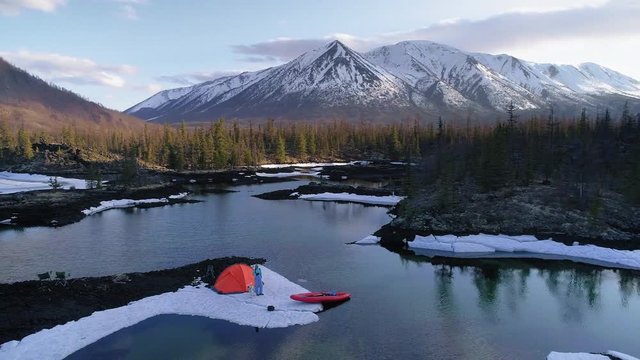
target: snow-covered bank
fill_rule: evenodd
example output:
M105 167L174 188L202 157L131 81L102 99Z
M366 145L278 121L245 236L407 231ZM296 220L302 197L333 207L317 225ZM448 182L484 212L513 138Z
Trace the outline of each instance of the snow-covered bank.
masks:
M189 194L185 192L178 194L169 196L168 198L156 198L135 200L129 199L121 199L117 200L101 201L100 205L96 207L92 207L81 211L88 216L108 210L118 208L126 208L133 207L144 204L167 203L172 200L182 199Z
M552 352L547 356L547 360L609 360L612 358L606 355L609 355L622 360L640 360L638 358L618 352L614 351L607 351L604 355L588 353L570 353Z
M49 183L51 176L36 174L13 173L11 172L2 171L0 174L0 194L7 194L38 190L50 190L52 189ZM86 180L71 178L57 177L57 181L61 185L63 189L69 189L72 187L78 189L86 189Z
M298 199L302 199L312 201L339 201L366 204L388 206L393 206L405 198L402 196L397 196L393 195L383 196L361 195L346 193L336 193L324 192L326 193L300 195Z
M323 163L302 163L280 164L269 164L261 165L260 168L270 169L274 169L291 167L310 168L329 166L344 166L357 164L362 162L355 161L350 162L345 162Z
M256 172L256 175L262 177L282 178L287 177L303 176L318 177L320 172L316 171L303 172L301 171L294 171L292 172L286 172L272 173Z
M378 244L380 241L380 237L375 236L373 235L369 235L362 239L355 242L354 243L354 244L363 245L369 245Z
M166 314L193 315L225 320L239 324L255 327L272 328L307 324L320 320L315 313L323 309L319 304L307 304L290 300L289 295L307 290L263 266L264 296L257 296L247 293L228 295L221 295L203 286L187 286L175 292L167 293L138 300L122 307L96 312L87 317L32 334L19 341L11 341L0 346L0 359L61 359L86 346L110 334L154 316ZM273 305L276 311L267 311L267 305Z
M525 235L521 236L491 235L480 234L458 237L453 235L435 236L416 236L415 240L409 243L410 248L452 253L473 254L480 256L494 253L498 254L503 253L520 254L524 256L550 256L556 259L566 259L591 264L636 269L640 269L640 250L620 250L590 245L583 245L575 244L571 246L549 239L545 240L539 240L532 236Z

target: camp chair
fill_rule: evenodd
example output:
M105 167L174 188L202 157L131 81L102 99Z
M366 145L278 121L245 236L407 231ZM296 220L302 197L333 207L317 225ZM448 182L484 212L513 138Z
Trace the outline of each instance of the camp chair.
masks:
M65 272L56 272L56 285L61 284L59 285L66 286L67 284L67 280L66 280L68 275L70 275Z

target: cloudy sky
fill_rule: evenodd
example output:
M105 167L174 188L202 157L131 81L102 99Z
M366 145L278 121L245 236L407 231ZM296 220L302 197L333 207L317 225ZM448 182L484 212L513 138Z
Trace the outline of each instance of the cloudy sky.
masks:
M114 109L124 110L160 90L202 82L219 76L281 64L305 51L337 39L359 51L404 40L421 39L445 43L464 50L492 53L507 53L530 61L577 64L583 62L596 62L640 80L640 0L399 0L389 1L355 0L327 0L314 3L295 0L181 0L0 0L0 56L41 77Z

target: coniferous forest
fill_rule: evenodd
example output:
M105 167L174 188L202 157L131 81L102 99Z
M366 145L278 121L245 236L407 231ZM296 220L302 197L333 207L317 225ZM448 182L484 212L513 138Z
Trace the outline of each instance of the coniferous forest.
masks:
M450 125L442 118L432 124L416 120L393 124L374 124L339 121L319 123L281 123L271 120L258 124L229 123L221 119L204 126L188 127L183 123L178 126L147 125L140 133L82 131L69 127L58 133L32 133L23 128L11 129L0 123L0 140L4 149L3 156L13 153L28 159L36 155L38 142L67 144L73 147L102 154L116 154L123 158L136 159L143 164L160 166L179 171L214 170L276 162L315 161L341 159L387 159L417 164L410 169L414 186L437 184L445 189L459 183L473 183L486 192L508 186L524 186L536 182L560 184L576 194L579 199L585 199L601 190L610 190L624 194L631 201L640 203L640 115L632 115L625 106L619 117L613 118L609 110L601 114L588 114L585 109L577 118L557 118L551 109L548 116L520 119L512 106L505 113L504 120L493 125Z

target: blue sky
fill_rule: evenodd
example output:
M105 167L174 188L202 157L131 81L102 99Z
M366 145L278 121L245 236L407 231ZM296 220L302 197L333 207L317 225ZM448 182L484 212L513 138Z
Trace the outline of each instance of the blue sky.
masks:
M402 40L425 39L447 43L465 50L495 53L505 52L528 60L559 63L596 62L636 78L640 75L632 55L640 55L639 0L503 0L493 1L459 0L437 1L397 0L393 1L329 0L317 3L285 0L183 1L157 0L0 0L0 56L41 77L114 109L124 110L160 90L196 83L225 74L277 65L313 47L336 38L361 51Z

